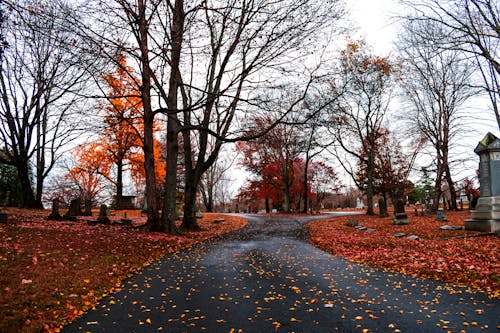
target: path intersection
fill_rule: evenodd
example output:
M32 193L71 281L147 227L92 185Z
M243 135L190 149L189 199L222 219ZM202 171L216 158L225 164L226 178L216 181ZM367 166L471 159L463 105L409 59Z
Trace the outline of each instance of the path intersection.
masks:
M125 281L121 290L105 298L92 310L64 328L63 332L254 332L477 332L500 332L500 301L489 298L483 294L432 280L416 278L346 261L315 248L308 243L306 224L312 218L279 216L249 216L249 225L241 231L171 254L148 266L141 273Z

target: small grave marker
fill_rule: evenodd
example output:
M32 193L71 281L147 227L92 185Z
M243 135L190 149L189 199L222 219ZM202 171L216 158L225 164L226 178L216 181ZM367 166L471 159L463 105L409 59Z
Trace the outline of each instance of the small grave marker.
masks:
M346 224L346 225L350 227L354 227L358 226L359 222L359 219L357 218L348 218Z
M393 217L393 223L396 225L404 225L409 224L408 216L407 215L405 211L405 204L403 198L403 194L402 190L398 188L398 189L395 190L395 207Z
M78 198L76 199L71 200L69 208L67 212L64 216L64 219L77 222L77 216L82 216L81 205L80 199Z
M393 237L400 238L406 236L406 234L404 233L397 233L393 235L395 236Z
M442 210L441 208L436 211L436 220L440 222L446 222L447 220L445 216L445 212L443 208Z
M446 226L442 226L441 225L440 230L462 230L462 227L460 226L456 226L444 225Z
M128 218L127 217L127 212L124 212L124 217L119 221L124 225L128 226L132 225L132 220Z
M48 217L49 220L61 220L62 218L62 217L59 212L59 200L56 198L52 200L52 204L51 213Z
M415 235L412 235L405 237L409 240L415 240L419 239L419 237Z
M105 224L110 224L110 221L108 217L108 207L104 204L103 203L100 207L99 214L97 221L100 223Z
M84 210L83 215L86 216L92 216L92 201L89 199L85 199L84 202Z

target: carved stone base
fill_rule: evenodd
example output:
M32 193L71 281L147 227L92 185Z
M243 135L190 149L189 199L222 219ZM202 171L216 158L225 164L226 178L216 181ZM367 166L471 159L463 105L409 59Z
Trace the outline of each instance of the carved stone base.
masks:
M475 210L471 211L472 215L470 220L465 220L465 230L472 230L484 232L492 232L500 234L500 197L496 197L480 197L476 206Z
M409 224L409 222L408 217L406 213L395 213L397 214L393 214L393 224L396 225L405 225Z

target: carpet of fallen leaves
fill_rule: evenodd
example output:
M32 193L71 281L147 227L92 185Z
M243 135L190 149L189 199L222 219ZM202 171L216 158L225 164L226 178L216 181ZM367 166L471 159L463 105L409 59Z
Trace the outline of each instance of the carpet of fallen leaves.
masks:
M216 236L242 228L247 224L246 220L239 217L205 213L198 222L203 231L187 233L182 236L174 236L162 233L151 233L135 228L113 225L88 226L85 219L81 219L77 222L61 221L47 221L48 211L39 211L15 209L3 210L9 214L9 223L0 225L0 332L26 332L57 331L59 327L78 316L95 304L98 300L117 289L124 278L139 271L142 267L166 254ZM127 217L133 220L134 225L144 223L147 219L138 211L126 211ZM110 218L115 221L124 217L124 211L120 211Z
M362 215L337 217L324 220L314 221L309 224L311 235L311 242L315 245L326 251L350 260L393 271L448 282L486 292L491 297L500 297L500 237L494 235L477 237L470 237L478 232L461 230L451 231L438 229L444 225L463 226L466 219L470 218L470 212L446 212L447 222L437 222L434 216L428 217L409 215L410 225L394 225L391 218L381 218L377 216ZM349 219L357 219L359 224L376 231L372 232L362 231L346 225ZM411 240L404 237L398 238L393 235L400 233L419 236L418 240ZM456 236L468 236L460 238Z

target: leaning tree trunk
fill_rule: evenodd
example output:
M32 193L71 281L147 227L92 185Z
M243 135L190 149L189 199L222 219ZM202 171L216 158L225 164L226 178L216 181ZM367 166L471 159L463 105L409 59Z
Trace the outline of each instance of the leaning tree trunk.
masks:
M449 209L452 210L458 211L457 201L457 197L455 188L454 183L452 179L449 167L447 167L446 170L445 174L445 178L448 184L450 193L450 205Z
M451 173L448 161L448 151L446 150L443 154L443 173L446 180L448 184L448 186L450 193L450 205L449 210L453 210L457 211L458 210L457 203L456 204L457 198L454 183L452 179Z

